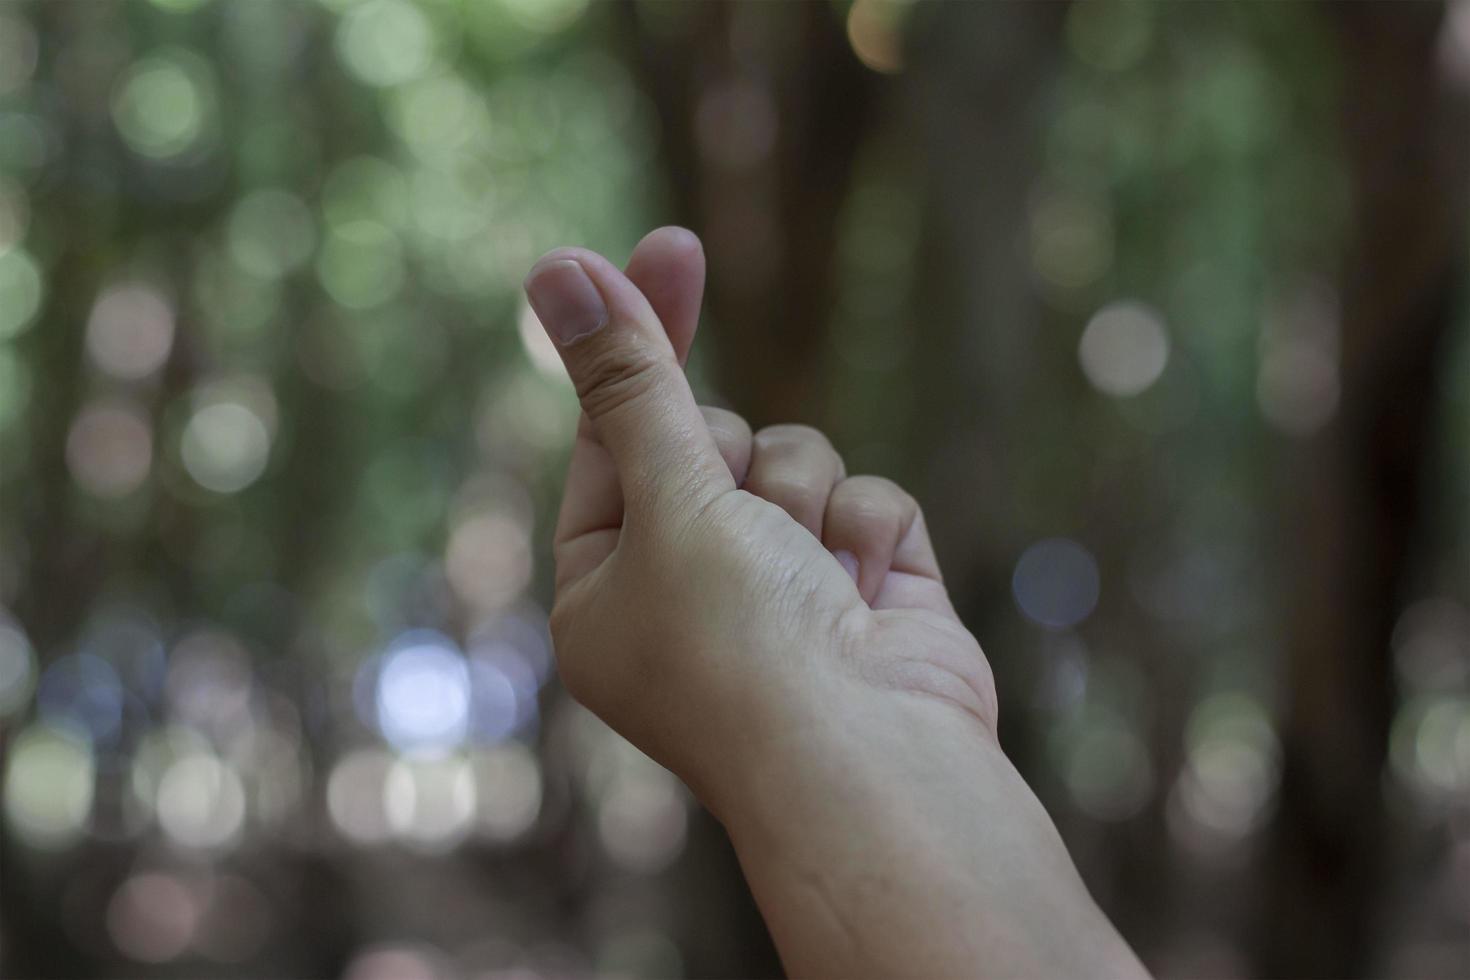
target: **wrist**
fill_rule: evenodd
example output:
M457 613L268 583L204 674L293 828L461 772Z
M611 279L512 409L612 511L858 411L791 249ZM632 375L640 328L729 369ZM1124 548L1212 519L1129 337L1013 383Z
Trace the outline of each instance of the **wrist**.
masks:
M707 801L727 830L788 970L792 975L976 975L976 964L987 963L986 975L1138 975L1138 964L1091 900L1049 818L986 727L945 701L914 696L879 697L839 698L779 739L764 742L765 751L732 765Z
M841 690L846 684L825 686L822 700L794 717L752 720L750 727L731 739L720 759L691 782L704 805L723 823L734 838L754 841L849 818L859 805L875 821L907 806L915 792L933 796L960 782L993 782L998 767L1010 768L992 732L965 710L930 696L897 691Z

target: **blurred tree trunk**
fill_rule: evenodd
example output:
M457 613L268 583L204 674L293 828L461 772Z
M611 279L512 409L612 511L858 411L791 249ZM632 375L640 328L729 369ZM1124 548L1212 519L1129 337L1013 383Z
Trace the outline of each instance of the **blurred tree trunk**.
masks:
M769 4L729 3L624 5L635 72L655 104L661 128L661 148L677 219L701 234L709 261L705 308L718 327L699 344L715 351L713 383L754 426L799 420L820 424L827 351L839 218L857 151L869 133L877 78L851 54L839 12L826 3ZM780 974L778 960L722 830L702 813L691 831L688 866L700 870L680 883L686 902L684 947L690 976L751 976ZM701 925L711 920L730 924L717 935Z
M708 257L707 310L720 327L702 342L717 353L715 383L754 426L793 420L820 421L827 331L833 304L833 270L840 209L846 198L854 157L870 130L879 78L860 64L848 46L839 12L826 3L772 4L731 2L690 4L651 23L645 6L633 8L635 67L656 105L662 130L661 146L678 218L701 233Z
M978 597L995 593L985 585L1007 568L1014 543L1008 491L1028 426L1020 423L1044 397L1049 379L1037 336L1040 318L1027 248L1028 200L1039 165L1041 105L1056 77L1061 55L1060 32L1066 7L1058 4L932 4L917 9L909 41L914 60L910 89L922 163L923 224L918 277L914 377L923 378L910 450L911 468L961 615L976 613Z
M1008 755L1031 780L1044 768L1039 756L1044 733L1025 682L1035 677L1035 637L1007 634L1005 624L1015 622L1009 579L1015 558L1030 541L1022 538L1022 496L1036 457L1058 449L1053 436L1074 429L1068 392L1076 386L1074 362L1058 357L1056 341L1047 338L1029 248L1030 209L1041 161L1043 127L1054 115L1047 104L1066 58L1062 33L1069 5L929 3L918 7L910 35L912 114L919 128L923 225L918 277L914 377L921 379L908 450L908 471L926 512L956 608L983 642L1000 682L1002 737ZM1076 860L1123 934L1146 955L1161 942L1169 924L1170 857L1161 798L1130 824L1071 838ZM1164 709L1156 723L1162 734L1183 726ZM1137 651L1137 660L1157 676L1161 658ZM1173 771L1165 752L1160 769Z
M1342 278L1341 397L1339 414L1304 458L1294 543L1284 553L1297 556L1287 654L1281 803L1267 847L1255 953L1258 972L1266 976L1354 977L1375 970L1378 899L1385 883L1385 836L1388 832L1382 777L1395 700L1390 641L1395 618L1404 600L1432 442L1444 340L1455 317L1458 282L1463 271L1467 128L1463 100L1447 87L1439 58L1442 8L1436 4L1342 3L1332 10L1342 49L1344 147L1349 161L1353 228Z
M923 224L917 279L913 376L920 379L906 467L925 510L956 607L968 624L997 620L988 604L997 596L1009 597L1008 574L1018 548L1014 493L1037 418L1053 411L1057 366L1040 343L1040 315L1028 250L1028 204L1037 172L1044 104L1060 68L1065 4L920 4L910 34L912 116L917 120ZM1024 769L1025 727L1019 706L1008 702L1000 711L1008 750ZM1009 644L993 634L980 637L994 646L993 661Z
M87 394L83 347L88 311L103 279L111 209L82 183L69 174L44 187L36 203L58 217L57 226L67 230L48 272L48 298L31 330L19 342L32 377L45 381L34 386L28 421L30 463L27 484L14 490L25 527L21 541L5 543L19 550L23 566L20 588L13 599L13 613L24 628L43 668L75 633L113 557L98 536L79 526L66 450L68 431ZM5 820L0 823L0 922L4 928L0 976L82 976L96 968L87 951L79 950L53 910L58 908L69 868L38 861ZM111 10L39 4L37 14L42 37L72 37L111 19ZM65 139L79 158L97 150L82 124L84 112L67 112ZM9 736L2 729L20 720L0 721L0 775L6 771ZM100 848L87 848L93 869L102 864Z

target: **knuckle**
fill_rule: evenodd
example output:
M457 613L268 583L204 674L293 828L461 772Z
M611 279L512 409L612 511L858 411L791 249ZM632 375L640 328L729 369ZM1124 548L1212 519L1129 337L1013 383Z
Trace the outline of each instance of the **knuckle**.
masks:
M900 518L896 509L878 501L860 499L842 501L833 508L833 524L860 530L887 529L897 526Z
M890 478L874 475L858 475L849 478L847 482L853 485L864 496L891 502L906 507L915 505L911 495Z
M576 391L583 407L590 418L604 417L644 397L658 385L663 363L654 351L635 345L625 345L605 349L589 355L576 375Z
M811 480L796 474L773 475L760 484L760 495L774 502L780 503L789 510L807 511L814 509L826 501L824 491Z
M758 444L763 448L774 450L802 451L819 450L836 453L825 434L814 427L802 424L788 423L766 426L756 433L755 438Z
M913 497L891 480L876 476L857 476L846 479L834 494L834 508L844 517L859 523L905 524L917 513L917 504Z
M705 420L706 425L717 438L724 437L734 440L748 440L751 436L751 428L744 418L736 412L726 409L710 406L701 406L701 411Z
M845 475L845 468L841 458L825 435L813 427L797 424L782 424L765 427L753 435L754 470L772 469L783 473L788 470L799 470L814 484L820 484L824 497L834 483Z

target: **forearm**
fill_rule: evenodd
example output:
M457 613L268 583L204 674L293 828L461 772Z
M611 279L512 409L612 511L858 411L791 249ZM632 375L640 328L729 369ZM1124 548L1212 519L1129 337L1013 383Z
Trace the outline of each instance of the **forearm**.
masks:
M761 766L747 771L739 792L721 804L723 818L787 968L793 976L1136 977L1145 971L1089 897L1046 813L991 737L956 710L917 700L850 707L848 716L814 722L762 755Z

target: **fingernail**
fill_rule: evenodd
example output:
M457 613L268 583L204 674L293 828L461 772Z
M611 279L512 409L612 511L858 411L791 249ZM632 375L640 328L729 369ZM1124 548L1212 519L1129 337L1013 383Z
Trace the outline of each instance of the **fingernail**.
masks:
M833 553L835 557L856 584L859 579L859 561L855 554L846 550L838 550Z
M608 311L602 296L579 263L569 259L557 259L540 263L531 270L524 285L530 305L555 344L566 345L593 333L603 327L608 322Z

